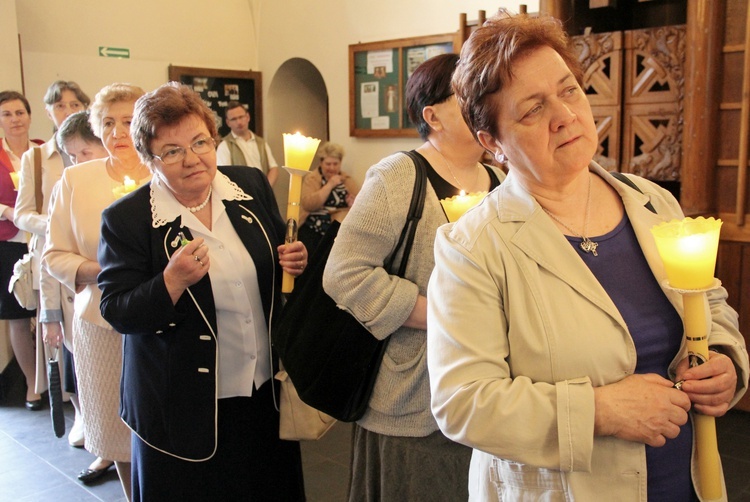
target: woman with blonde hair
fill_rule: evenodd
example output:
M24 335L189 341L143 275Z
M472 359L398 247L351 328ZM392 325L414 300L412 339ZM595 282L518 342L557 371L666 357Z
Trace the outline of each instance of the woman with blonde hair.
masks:
M54 277L76 292L73 332L80 402L83 410L87 450L100 457L114 460L126 496L130 497L130 432L119 416L119 386L122 363L122 337L102 317L99 308L101 292L97 284L97 276L101 269L97 259L102 211L117 199L128 179L141 186L150 179L150 170L141 163L130 136L130 129L135 101L145 93L140 87L120 83L109 85L98 92L90 111L90 122L93 130L99 134L108 153L108 157L73 166L64 171L49 223L49 235L43 258L44 263Z
M336 143L326 142L319 147L316 156L319 164L315 170L306 175L303 181L301 200L302 209L308 214L299 230L299 237L310 251L314 250L328 229L332 221L343 221L354 201L359 191L359 186L353 178L341 170L344 148Z

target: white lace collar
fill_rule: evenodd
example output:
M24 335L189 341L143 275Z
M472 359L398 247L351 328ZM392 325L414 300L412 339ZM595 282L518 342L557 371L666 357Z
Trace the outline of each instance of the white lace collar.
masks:
M155 172L150 187L150 198L153 228L157 228L165 225L175 220L177 217L182 215L186 209L183 205L179 203L173 194L162 180L159 174ZM222 200L253 200L253 197L246 193L235 183L218 170L212 184L213 193L212 197L218 197Z

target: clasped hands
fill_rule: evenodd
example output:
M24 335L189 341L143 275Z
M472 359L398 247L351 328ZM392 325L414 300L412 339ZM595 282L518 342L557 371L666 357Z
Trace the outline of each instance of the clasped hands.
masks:
M698 412L707 415L717 417L725 414L736 390L737 376L733 362L726 355L710 352L709 362L690 368L687 358L679 363L676 370L676 379L683 382L681 389L675 388L673 382L655 374L633 374L616 383L595 388L595 434L603 436L609 435L627 440L640 442L656 447L663 446L667 439L676 438L680 431L680 426L686 424L691 406Z

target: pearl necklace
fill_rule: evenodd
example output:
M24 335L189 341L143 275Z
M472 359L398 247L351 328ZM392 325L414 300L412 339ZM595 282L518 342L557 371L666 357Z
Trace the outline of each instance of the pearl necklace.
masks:
M563 222L543 206L542 209L553 219L574 235L583 239L579 246L585 253L592 253L594 257L598 256L597 249L599 244L590 240L590 239L584 235L587 233L587 226L589 215L591 192L591 177L589 174L589 182L584 223L583 234L579 234Z
M471 191L466 189L465 188L458 179L455 174L452 168L450 163L440 151L440 150L431 143L433 148L443 160L449 171L459 188L467 194ZM476 169L479 165L475 164L475 169L476 174L473 183L469 186L475 187L477 183L480 170Z
M200 211L205 208L209 201L211 197L212 193L212 188L213 187L209 186L209 191L206 198L205 199L202 203L196 206L191 207L187 206L183 206L187 209L192 213L195 213Z

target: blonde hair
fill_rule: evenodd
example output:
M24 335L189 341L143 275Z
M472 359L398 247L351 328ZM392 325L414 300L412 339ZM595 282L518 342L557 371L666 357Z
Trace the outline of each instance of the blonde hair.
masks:
M131 84L123 83L113 83L101 89L96 95L90 108L89 121L94 133L100 137L102 132L101 125L104 113L113 104L119 102L131 102L135 103L145 92L142 88Z
M326 142L321 145L318 149L317 154L317 158L321 161L327 157L332 157L337 158L340 160L344 157L344 150L342 146L336 143Z

